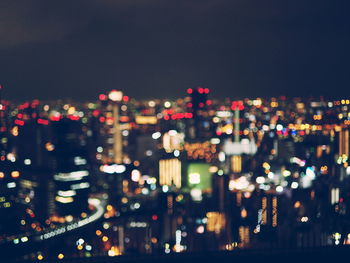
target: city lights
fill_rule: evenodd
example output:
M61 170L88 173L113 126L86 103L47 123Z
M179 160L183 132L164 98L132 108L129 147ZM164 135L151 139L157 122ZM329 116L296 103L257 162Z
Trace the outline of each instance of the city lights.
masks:
M0 202L1 222L9 228L0 227L0 246L11 245L20 251L23 244L34 249L28 258L38 261L105 256L114 257L122 255L145 254L168 254L212 250L230 251L269 248L294 247L301 248L333 245L338 246L349 245L347 221L349 202L348 198L350 167L348 163L350 127L345 126L344 119L350 116L347 100L329 101L304 98L284 99L278 98L227 100L208 99L211 91L205 87L185 89L185 98L141 100L127 97L120 91L111 91L108 96L101 94L98 101L84 103L72 102L27 102L17 105L6 104L2 112L6 112L6 127L1 123L0 154ZM47 242L55 242L61 238L74 237L73 243L58 244L56 249L36 249Z

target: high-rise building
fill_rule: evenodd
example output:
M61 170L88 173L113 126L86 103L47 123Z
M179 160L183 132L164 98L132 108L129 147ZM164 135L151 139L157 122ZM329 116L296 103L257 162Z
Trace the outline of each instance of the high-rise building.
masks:
M89 177L90 173L89 168L86 140L80 122L65 118L53 124L53 131L54 137L52 143L54 145L54 149L53 153L55 160L54 176L56 208L59 215L64 216L70 215L75 216L79 215L87 210L89 189L90 188Z
M193 89L191 88L187 89L187 92L190 97L190 101L187 104L187 109L192 115L194 117L188 120L187 135L189 139L196 141L203 141L208 139L212 137L213 131L212 122L210 121L210 117L208 112L208 108L212 102L208 99L209 89L207 88L197 87L199 88Z
M347 129L343 129L339 131L339 156L345 156L349 157L349 148L350 144L349 137L349 130Z
M170 186L174 185L177 188L181 188L181 161L175 158L171 159L164 159L159 161L159 179L160 185L165 185Z

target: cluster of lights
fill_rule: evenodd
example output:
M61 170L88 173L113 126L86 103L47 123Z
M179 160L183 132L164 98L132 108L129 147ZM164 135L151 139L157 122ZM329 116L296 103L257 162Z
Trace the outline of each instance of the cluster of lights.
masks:
M192 94L195 90L196 91L200 94L209 94L210 90L207 88L198 87L197 89L188 88L187 91L188 94Z

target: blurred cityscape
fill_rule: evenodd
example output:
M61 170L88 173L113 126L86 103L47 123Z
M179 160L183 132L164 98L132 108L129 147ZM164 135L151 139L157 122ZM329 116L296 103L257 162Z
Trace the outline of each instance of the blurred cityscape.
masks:
M105 256L134 255L158 255L189 252L260 249L297 248L350 245L350 169L348 165L349 147L350 99L329 100L325 98L261 98L234 100L230 99L218 100L211 98L209 88L198 87L184 90L184 96L175 100L160 99L138 100L128 97L126 91L114 91L98 95L96 101L84 103L73 101L31 101L16 103L0 98L0 249L5 258L36 261Z

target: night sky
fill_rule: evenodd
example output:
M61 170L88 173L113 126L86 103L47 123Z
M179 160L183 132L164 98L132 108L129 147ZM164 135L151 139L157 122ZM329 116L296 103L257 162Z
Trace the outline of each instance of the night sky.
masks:
M79 100L94 100L102 92L113 89L121 89L129 96L137 98L168 98L183 97L187 88L199 86L210 87L213 97L248 97L285 95L290 96L307 96L350 97L350 0L320 0L316 1L300 0L120 0L82 0L58 1L38 0L34 1L0 0L0 83L5 86L4 96L9 99L21 100L38 98L43 99L73 98Z

